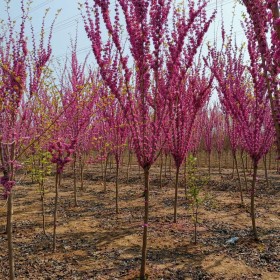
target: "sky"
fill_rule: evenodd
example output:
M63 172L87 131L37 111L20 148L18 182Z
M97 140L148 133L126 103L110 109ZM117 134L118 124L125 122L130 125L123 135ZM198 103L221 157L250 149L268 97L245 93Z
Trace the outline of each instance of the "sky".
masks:
M70 42L70 38L75 38L76 28L78 28L78 51L77 51L79 59L82 59L91 51L90 42L86 35L80 13L78 9L78 2L85 2L82 0L33 0L30 10L30 14L35 31L35 34L40 31L42 17L46 9L50 8L49 14L47 18L46 26L46 30L48 33L53 17L58 9L62 9L55 23L52 43L53 53L53 58L62 60L66 58L67 52L69 53ZM235 10L234 31L236 34L239 42L241 42L245 40L240 23L241 15L244 9L240 4L236 4L236 0L210 0L207 8L208 14L212 13L216 6L218 7L218 13L215 21L211 26L204 41L214 42L213 41L216 35L219 42L220 37L221 17L221 8L222 6L225 25L229 30L232 21L234 4L236 6ZM21 12L20 7L20 0L11 0L10 5L11 9L10 10L11 18L20 21L20 16ZM0 0L0 19L6 19L5 4L5 0ZM90 3L93 0L89 0Z

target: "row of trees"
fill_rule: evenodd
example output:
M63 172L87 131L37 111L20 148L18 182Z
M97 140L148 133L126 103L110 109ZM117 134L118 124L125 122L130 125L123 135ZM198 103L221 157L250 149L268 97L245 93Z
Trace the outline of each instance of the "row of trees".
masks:
M251 196L251 211L253 234L257 240L254 198L258 163L271 147L276 129L278 140L278 73L279 65L277 61L279 54L277 31L279 25L275 5L278 1L259 1L259 5L244 1L250 17L244 19L244 30L248 40L247 47L250 59L249 65L244 58L245 48L237 46L222 27L223 44L221 48L208 46L208 56L203 56L200 50L204 36L215 17L215 12L207 17L207 0L188 1L188 5L175 5L173 0L133 1L117 0L114 6L109 0L94 0L92 5L87 1L80 8L86 32L91 43L96 62L89 71L87 57L82 64L77 60L77 39L71 42L72 52L59 76L59 82L54 82L54 74L48 63L51 57L51 47L52 27L46 39L45 33L44 16L39 43L31 26L32 41L28 43L25 35L28 10L22 1L22 17L18 33L8 13L8 20L0 36L0 147L2 176L1 180L7 205L7 230L10 266L10 279L15 279L12 236L12 200L13 188L16 183L16 172L27 158L37 173L43 189L43 178L49 172L48 161L55 165L55 197L53 250L56 251L56 233L57 207L61 177L66 164L73 160L74 172L74 203L78 205L76 164L80 163L82 177L86 154L94 150L100 152L92 161L104 161L109 153L114 155L117 169L116 190L116 210L118 214L118 177L120 160L126 146L135 153L145 178L142 259L139 279L145 279L149 217L149 171L154 162L165 153L171 153L176 167L176 178L174 200L174 222L177 222L177 204L179 172L187 154L197 150L202 131L206 150L210 157L213 145L213 135L216 135L216 145L218 153L222 151L224 131L227 131L236 165L236 150L239 145L251 157L254 168ZM209 110L207 104L214 89L218 92L221 105ZM266 4L261 19L256 19L256 14ZM269 27L272 43L267 42L269 37L265 32ZM125 31L121 26L125 21Z

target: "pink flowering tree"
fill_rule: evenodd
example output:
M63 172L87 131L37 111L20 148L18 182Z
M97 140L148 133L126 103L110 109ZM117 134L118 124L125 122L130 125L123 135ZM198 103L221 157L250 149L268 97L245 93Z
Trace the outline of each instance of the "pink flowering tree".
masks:
M108 96L109 100L108 101L108 105L104 108L103 112L104 116L106 122L108 122L109 128L109 135L107 130L106 132L108 135L108 139L111 146L111 152L114 156L116 164L116 172L115 187L116 193L115 197L116 211L117 215L119 212L119 205L118 201L119 193L119 175L120 163L122 155L126 146L127 139L128 135L127 136L128 128L124 118L123 113L116 99L112 96Z
M209 98L211 93L211 88L213 77L208 78L205 73L205 69L201 69L201 65L193 68L191 74L187 74L184 79L186 81L178 87L174 92L176 101L172 109L173 114L172 116L171 131L170 151L175 163L176 169L175 191L174 212L174 223L177 223L177 207L179 174L180 168L185 159L188 150L190 137L196 116L199 111ZM185 66L183 72L186 69Z
M139 165L143 168L145 177L145 210L143 228L143 235L142 258L140 274L140 279L145 279L147 247L149 205L149 171L151 166L157 158L162 144L160 137L162 129L162 124L173 102L172 93L178 72L181 59L184 54L192 58L196 52L197 46L201 41L202 33L200 29L204 29L208 20L203 12L207 4L206 1L202 1L196 6L193 0L189 1L188 13L183 8L180 15L173 15L174 23L170 32L168 27L172 0L143 0L135 1L117 0L115 7L110 0L93 0L93 7L90 6L89 1L85 1L85 11L83 15L86 32L92 44L92 49L100 69L101 75L106 84L117 99L122 109L131 134L134 149ZM125 27L125 34L128 40L126 44L121 40L124 33L120 25L120 17L124 17ZM191 42L187 53L184 52L184 45L188 38ZM107 34L102 34L101 25L101 18L107 30ZM171 55L167 55L163 50L165 42L168 46L167 50ZM191 29L195 25L198 29ZM106 42L101 40L108 38ZM168 62L164 58L168 56ZM189 59L190 65L193 59ZM113 16L112 9L115 11Z
M60 90L63 114L60 119L65 127L64 131L70 138L76 142L75 149L73 153L74 198L74 205L78 207L77 190L77 159L81 156L81 152L82 145L79 145L87 132L91 120L91 116L93 112L93 107L97 99L98 95L93 93L92 90L95 89L95 80L91 83L85 72L86 70L87 56L83 63L79 63L77 56L77 35L75 41L71 41L72 49L71 54L70 65L65 64L65 68L61 76L61 83L60 81L61 90Z
M278 0L257 0L253 1L247 0L241 0L246 7L249 17L249 18L244 17L244 23L247 29L252 31L246 34L251 36L247 38L249 43L253 39L257 48L255 50L258 54L260 61L256 66L262 69L265 80L267 91L269 97L276 134L277 142L278 158L280 155L280 97L279 93L280 53L280 25L279 2Z
M248 51L251 63L247 66L244 62L244 50L236 47L230 39L225 45L224 41L222 52L210 47L210 55L212 60L211 69L218 83L218 90L222 104L227 112L236 122L240 129L244 148L251 157L253 164L253 178L251 192L251 214L253 234L255 239L258 239L255 215L255 199L256 183L258 164L260 160L270 149L274 134L273 123L270 110L265 77L259 66L260 57L259 46L254 38L252 29L246 29L246 35L248 39Z
M11 19L9 12L9 1L7 1L7 22L5 34L0 34L0 97L1 101L0 114L0 152L1 168L3 172L1 179L1 184L4 189L4 198L8 199L7 208L7 231L8 239L10 279L15 279L14 259L13 255L12 232L12 203L13 188L15 184L15 174L18 164L17 159L19 155L19 148L22 144L20 131L16 131L17 123L19 120L20 112L24 113L24 107L27 101L39 87L43 69L50 58L51 50L50 40L51 42L52 27L47 42L47 47L45 47L45 40L44 36L45 32L41 32L40 42L38 47L33 40L33 49L28 50L26 35L26 21L28 17L28 13L23 0L21 2L21 22L18 31L16 30L17 26ZM30 75L31 79L29 85L30 86L29 95L27 88L28 69L31 69L32 74ZM42 30L44 31L44 20L43 18ZM28 55L31 62L28 66Z
M58 138L57 141L54 141L49 144L48 150L52 156L50 161L56 165L55 171L56 169L55 182L55 194L54 213L53 234L53 252L57 251L56 250L56 232L57 224L58 208L58 204L59 190L61 182L61 176L65 167L65 165L71 161L72 160L70 156L73 154L76 143L76 140L74 139L69 143L67 143L60 138Z

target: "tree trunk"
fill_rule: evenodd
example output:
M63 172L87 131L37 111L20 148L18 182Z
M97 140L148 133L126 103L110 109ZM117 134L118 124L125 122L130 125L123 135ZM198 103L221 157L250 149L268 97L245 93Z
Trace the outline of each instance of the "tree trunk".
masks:
M212 151L208 152L208 174L210 180L211 172L211 152Z
M78 206L77 199L77 183L76 168L76 164L77 158L75 153L73 156L73 174L74 180L73 178L74 182L73 181L74 185L74 206L76 207Z
M257 230L256 228L255 211L255 194L256 184L257 172L258 166L256 161L254 161L253 166L253 177L251 193L251 210L252 228L255 241L256 240L258 240Z
M246 172L245 167L243 155L243 151L242 150L241 155L242 167L243 171L243 175L245 180L245 184L246 192L248 192L248 185Z
M146 278L146 268L147 248L147 244L148 228L149 208L149 167L145 167L147 168L144 168L145 191L144 190L145 198L145 211L143 229L143 235L142 252L142 256L140 274L140 280L145 280Z
M160 188L162 188L162 178L163 164L163 153L161 150L160 161L160 175L159 173L160 177Z
M269 152L269 164L268 169L271 170L271 166L272 156L272 148L273 150L272 146Z
M8 249L9 269L9 278L10 280L14 280L15 278L15 265L14 261L13 244L13 190L12 188L8 194L7 209L7 224L6 228L8 244ZM10 157L11 163L7 164L9 165L9 169L6 175L6 171L8 170L4 170L4 177L5 175L9 176L9 180L11 181L15 181L14 166L13 161L14 163L15 157L15 141L11 146ZM1 156L1 162L3 163L2 153L2 149L0 150Z
M194 243L197 244L197 231L198 215L198 202L196 202L195 209L195 213L194 228Z
M80 157L80 181L81 189L83 192L84 188L84 163L81 155Z
M14 262L13 245L13 223L12 219L13 211L13 191L11 190L9 196L8 194L7 211L7 230L8 246L9 266L9 278L10 280L14 280L15 278L15 266Z
M266 185L268 189L269 187L269 183L268 174L267 163L267 159L266 154L263 159L264 163L264 167L265 173Z
M109 155L109 176L111 176L113 164L112 161L113 161L113 157Z
M232 168L232 178L234 178L235 168L235 161L233 157ZM236 151L233 151L233 155L235 152Z
M40 186L41 192L41 201L42 217L42 222L43 234L46 235L45 224L45 208L44 204L45 192L44 182L41 182L41 188Z
M236 152L233 152L233 156L235 165L238 178L239 187L240 193L241 204L243 205L244 204L243 195L242 186L239 172L238 165L237 161Z
M180 168L178 167L176 167L176 173L175 188L175 194L174 209L174 223L178 222L177 221L177 208L178 194L178 190L179 176L179 172Z
M169 174L170 180L172 177L172 158L170 154L169 156Z
M118 187L119 171L119 163L120 162L116 161L116 180L115 184L116 190L116 214L119 214L119 208L118 201L119 191Z
M57 226L58 208L58 197L59 193L58 193L60 185L61 178L61 174L57 172L56 171L55 186L55 195L54 216L53 233L53 252L57 251L56 250L56 230Z
M108 161L109 155L107 155L106 158L104 170L103 184L104 188L104 192L108 191L107 190L107 183L106 181L107 177L107 173Z
M186 155L184 163L184 183L185 197L187 194L187 155Z
M101 164L101 172L103 183L104 181L104 168L103 159L102 157Z
M33 170L35 170L35 158L33 153L32 155L32 159L31 168L32 168L31 175L31 179L33 185L34 183L34 174Z

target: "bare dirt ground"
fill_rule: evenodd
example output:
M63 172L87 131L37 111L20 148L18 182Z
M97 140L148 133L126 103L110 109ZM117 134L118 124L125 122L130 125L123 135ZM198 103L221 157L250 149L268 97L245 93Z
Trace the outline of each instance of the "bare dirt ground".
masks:
M79 207L73 207L73 181L71 173L65 173L60 191L57 248L57 252L52 254L52 228L54 203L54 181L52 176L47 179L46 209L47 235L42 234L42 226L40 195L36 184L31 184L30 177L22 177L15 190L14 211L14 245L17 279L94 279L98 280L115 279L137 279L139 272L141 258L143 201L143 182L138 176L138 169L135 165L128 183L125 178L125 170L121 173L120 186L120 214L115 214L115 196L114 173L108 174L107 193L103 189L102 177L97 169L85 173L85 191L79 190ZM154 168L151 172L150 208L147 269L149 279L266 279L276 280L280 278L280 176L274 171L270 171L270 188L266 187L262 171L260 171L256 196L257 224L260 242L254 242L251 233L251 223L249 211L249 193L245 193L245 207L241 207L236 178L232 180L228 174L232 171L224 169L222 177L214 170L210 180L204 191L207 196L199 211L198 244L193 244L193 222L190 209L181 185L178 208L178 223L173 224L174 179L164 178L164 186L159 189L158 169ZM8 259L6 234L0 234L0 279L8 279ZM0 205L0 231L4 232L6 215L5 200ZM238 241L231 245L226 242L232 237L239 237Z

